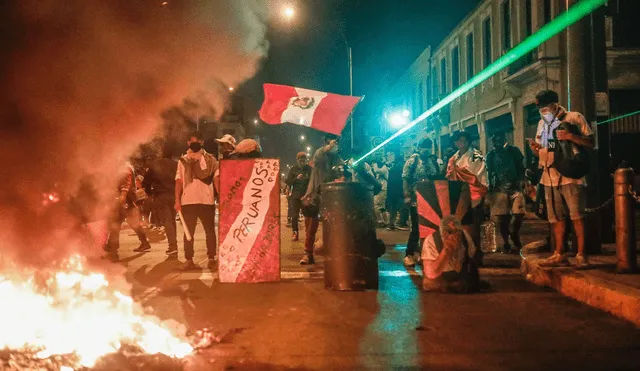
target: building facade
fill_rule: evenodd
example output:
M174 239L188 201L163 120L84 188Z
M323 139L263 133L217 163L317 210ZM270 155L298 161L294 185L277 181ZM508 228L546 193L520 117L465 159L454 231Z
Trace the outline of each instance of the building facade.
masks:
M464 94L431 118L418 124L404 142L407 148L425 136L431 137L437 145L436 150L440 155L451 144L449 138L453 131L464 130L471 134L475 146L485 154L490 148L489 139L496 131L505 132L510 143L518 147L531 158L525 138L534 138L539 117L534 103L535 95L544 88L559 92L562 105L569 106L567 50L567 32L561 32L530 53L522 57L500 72ZM404 107L411 112L413 119L528 37L566 10L566 0L485 0L460 23L435 50L427 49L390 90L396 98L396 105ZM611 117L640 110L640 38L632 25L639 12L640 0L618 0L608 2L606 20L607 54L610 106ZM634 140L640 145L640 116L636 115L611 123L612 149L616 148L615 142Z

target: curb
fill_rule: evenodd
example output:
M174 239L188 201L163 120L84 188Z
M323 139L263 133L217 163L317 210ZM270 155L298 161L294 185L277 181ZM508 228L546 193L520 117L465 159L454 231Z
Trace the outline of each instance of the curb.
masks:
M640 327L640 289L609 280L588 273L589 271L578 271L570 267L556 268L543 268L538 265L541 256L537 254L529 254L523 258L521 269L527 280L537 285L552 288L561 294L579 301L592 307L605 311Z

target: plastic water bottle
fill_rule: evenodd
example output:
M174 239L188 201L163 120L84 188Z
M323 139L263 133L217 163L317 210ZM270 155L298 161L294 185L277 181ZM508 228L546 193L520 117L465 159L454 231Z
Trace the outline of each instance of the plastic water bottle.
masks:
M491 221L487 221L481 224L481 235L480 233L481 240L481 244L480 249L485 253L493 253L497 251L496 238L496 233L495 224Z

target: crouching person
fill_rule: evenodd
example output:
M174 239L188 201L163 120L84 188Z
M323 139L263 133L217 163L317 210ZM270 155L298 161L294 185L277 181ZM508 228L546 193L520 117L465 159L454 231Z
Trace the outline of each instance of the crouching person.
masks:
M442 219L439 231L426 238L423 245L422 258L424 268L423 289L427 291L437 291L459 293L473 292L478 291L479 275L476 263L472 258L476 252L476 247L471 236L463 230L459 221L453 216L447 216Z

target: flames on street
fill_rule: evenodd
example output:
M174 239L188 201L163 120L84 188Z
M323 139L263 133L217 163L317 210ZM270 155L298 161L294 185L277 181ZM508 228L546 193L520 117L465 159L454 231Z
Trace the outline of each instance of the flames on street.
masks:
M88 272L80 257L76 256L68 260L60 270L46 273L31 272L30 276L0 273L0 353L17 352L30 355L33 360L57 359L56 367L61 370L91 368L103 357L127 349L134 349L143 354L160 354L176 359L182 358L192 353L194 348L187 339L184 329L177 322L165 321L144 312L143 308L134 302L132 298L112 288L103 274Z

